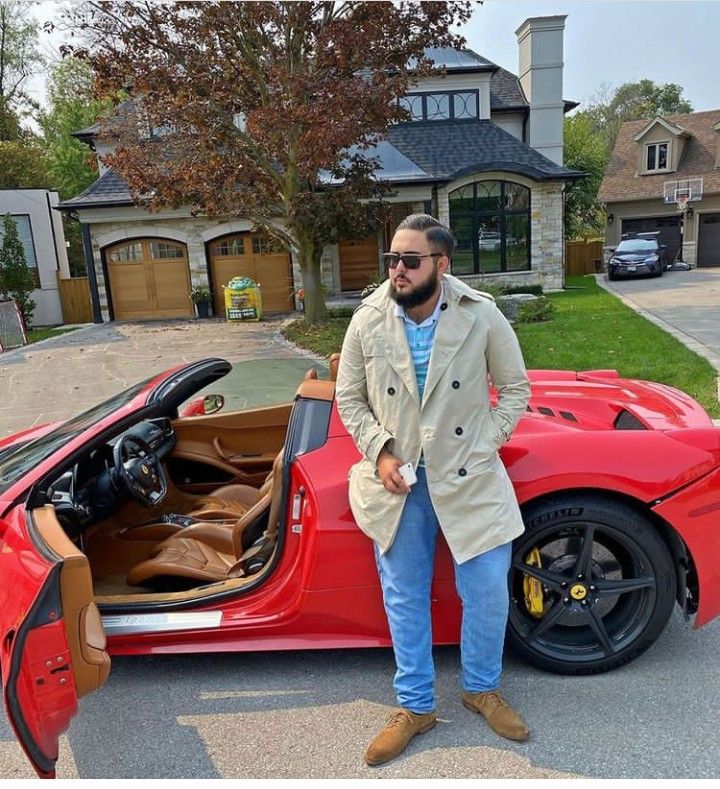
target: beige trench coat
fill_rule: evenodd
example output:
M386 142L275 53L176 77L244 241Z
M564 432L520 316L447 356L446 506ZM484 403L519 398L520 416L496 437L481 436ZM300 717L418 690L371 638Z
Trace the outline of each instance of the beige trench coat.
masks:
M376 460L384 444L399 458L416 466L423 451L429 491L443 534L456 561L460 563L516 538L524 529L514 490L497 450L508 439L526 408L530 395L530 385L514 331L489 295L482 295L449 274L444 275L444 298L429 364L422 404L402 319L395 315L387 281L366 298L353 315L343 343L336 385L336 399L341 418L364 458L349 470L349 502L358 526L385 552L393 542L406 497L386 491L377 473ZM499 392L498 405L490 409L487 373Z

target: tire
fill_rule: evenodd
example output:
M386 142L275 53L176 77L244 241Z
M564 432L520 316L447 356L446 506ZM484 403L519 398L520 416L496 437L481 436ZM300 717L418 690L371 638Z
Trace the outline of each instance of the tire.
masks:
M617 280L617 276L616 274L609 271L608 272L608 278L610 281L614 281Z
M539 668L558 674L577 675L606 672L632 661L650 647L664 629L674 606L676 591L676 575L672 557L665 543L648 520L629 506L595 494L568 494L556 496L528 508L524 515L527 531L514 542L510 578L510 607L507 635L508 645L525 661ZM529 575L541 581L541 594L538 585L528 601L524 580ZM533 549L539 549L540 569L528 565ZM530 612L534 600L536 614Z

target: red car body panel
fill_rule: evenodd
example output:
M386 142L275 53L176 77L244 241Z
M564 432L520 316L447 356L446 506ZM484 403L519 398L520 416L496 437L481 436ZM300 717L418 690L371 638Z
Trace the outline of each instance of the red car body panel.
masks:
M0 655L6 710L17 737L40 777L54 777L54 765L58 755L58 739L67 728L77 711L78 699L71 667L70 654L58 597L52 594L54 562L40 554L28 534L23 511L21 507L13 510L6 519L0 521L0 539L2 543L0 558L0 631L4 635ZM37 622L27 621L37 607L42 608L37 613ZM46 590L51 591L47 598L44 594Z
M701 590L695 626L703 625L720 613L720 434L695 400L668 386L620 379L614 371L573 372L532 370L533 392L529 410L500 454L522 505L567 490L600 491L635 502L676 530L691 554ZM371 542L356 526L347 499L347 472L360 455L332 405L325 445L296 457L290 466L282 542L275 568L259 587L214 600L206 598L192 605L192 611L222 611L220 626L198 630L108 636L107 652L118 655L186 652L280 650L391 645ZM130 401L61 447L1 495L0 508L0 637L21 632L23 623L57 566L41 553L28 534L23 500L30 487L94 438L145 408L152 390L176 373L180 366L149 381ZM18 641L2 643L2 675L13 680L5 695L12 694L24 713L26 733L14 723L21 739L29 734L46 761L26 749L41 773L52 774L46 764L57 756L57 739L75 713L77 700L72 683L56 684L46 662L69 660L61 615L27 632L21 670L11 673ZM431 599L434 643L458 643L461 609L455 590L452 558L442 538L437 552ZM6 438L0 446L39 436L51 426ZM644 430L614 430L617 418L633 418ZM294 512L294 498L302 503Z

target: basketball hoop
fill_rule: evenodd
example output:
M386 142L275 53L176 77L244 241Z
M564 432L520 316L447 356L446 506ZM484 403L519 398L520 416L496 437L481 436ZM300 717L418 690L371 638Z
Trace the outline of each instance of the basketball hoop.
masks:
M690 196L687 192L683 194L677 194L675 197L676 209L678 213L683 214L686 212L690 198Z
M692 198L692 188L677 188L674 195L674 199L678 213L683 214L686 212L689 202Z

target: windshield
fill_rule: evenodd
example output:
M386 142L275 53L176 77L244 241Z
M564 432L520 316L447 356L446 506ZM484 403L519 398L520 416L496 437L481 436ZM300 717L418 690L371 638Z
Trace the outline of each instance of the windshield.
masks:
M629 239L621 241L616 249L616 253L644 253L649 254L656 253L658 249L656 239Z
M75 438L94 424L100 421L132 400L152 378L142 382L81 414L69 420L45 435L30 442L23 443L16 451L9 450L8 456L0 458L0 493L4 492L13 485L25 474L67 443Z

